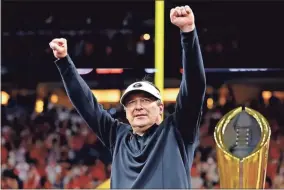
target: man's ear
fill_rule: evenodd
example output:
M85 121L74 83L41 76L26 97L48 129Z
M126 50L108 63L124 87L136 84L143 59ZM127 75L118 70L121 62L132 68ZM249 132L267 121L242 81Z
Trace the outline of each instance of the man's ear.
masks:
M160 114L163 114L164 110L164 104L162 103L161 102L159 106L160 112Z

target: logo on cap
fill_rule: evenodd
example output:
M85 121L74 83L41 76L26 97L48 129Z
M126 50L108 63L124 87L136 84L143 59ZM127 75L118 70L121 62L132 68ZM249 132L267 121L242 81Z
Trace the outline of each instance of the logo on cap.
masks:
M142 85L141 83L137 83L133 85L134 88L138 88L143 86Z

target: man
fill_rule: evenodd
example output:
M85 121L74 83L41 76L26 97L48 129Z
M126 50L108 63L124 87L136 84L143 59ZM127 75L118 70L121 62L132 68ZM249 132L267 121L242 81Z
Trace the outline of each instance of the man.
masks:
M198 128L199 128L206 85L203 63L197 33L195 28L194 15L189 6L183 6L172 9L170 13L171 22L181 30L182 62L184 71L176 104L175 112L162 121L162 115L164 108L159 90L155 86L148 82L143 81L132 84L127 88L121 98L121 102L125 109L127 118L130 125L122 123L112 118L102 107L97 101L87 85L77 72L75 67L67 52L67 43L65 39L54 39L50 44L54 54L57 59L56 64L60 72L65 88L70 99L78 112L84 119L112 154L111 188L190 188L190 170L194 156L194 152L198 142Z

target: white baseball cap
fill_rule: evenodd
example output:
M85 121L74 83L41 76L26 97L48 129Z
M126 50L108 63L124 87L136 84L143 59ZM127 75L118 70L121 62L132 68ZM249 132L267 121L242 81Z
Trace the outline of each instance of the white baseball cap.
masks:
M152 85L150 83L143 81L138 81L140 82L136 82L128 86L127 88L124 92L122 96L121 97L120 102L122 105L126 97L130 92L137 91L141 91L146 92L152 95L157 98L157 99L162 100L160 92Z

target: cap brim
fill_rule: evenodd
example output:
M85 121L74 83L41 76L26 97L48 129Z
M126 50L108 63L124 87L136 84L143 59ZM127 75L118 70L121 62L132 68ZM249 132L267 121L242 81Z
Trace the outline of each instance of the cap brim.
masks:
M141 91L141 92L145 92L161 100L161 96L159 91L152 85L148 83L143 81L144 82L136 82L130 85L125 91L122 96L120 100L120 103L124 105L126 97L131 93Z

